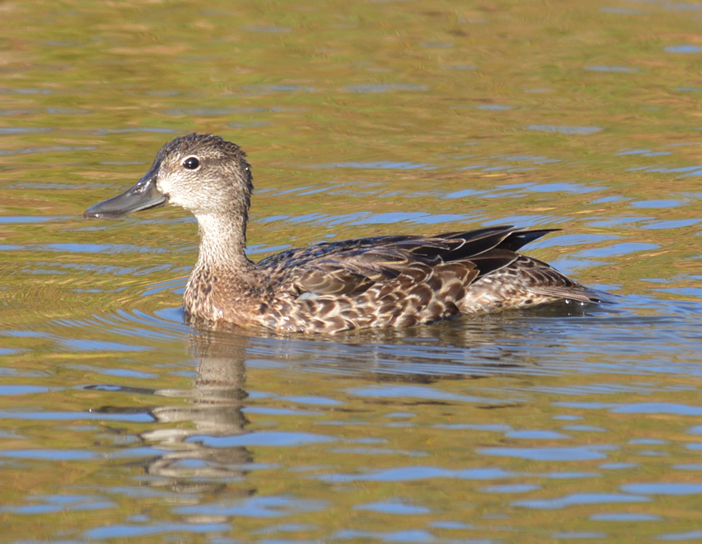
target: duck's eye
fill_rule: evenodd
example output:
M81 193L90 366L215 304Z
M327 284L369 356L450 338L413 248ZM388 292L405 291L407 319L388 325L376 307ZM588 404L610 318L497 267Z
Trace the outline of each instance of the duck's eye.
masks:
M184 168L191 170L196 170L200 165L200 161L195 157L189 157L184 160L182 164Z

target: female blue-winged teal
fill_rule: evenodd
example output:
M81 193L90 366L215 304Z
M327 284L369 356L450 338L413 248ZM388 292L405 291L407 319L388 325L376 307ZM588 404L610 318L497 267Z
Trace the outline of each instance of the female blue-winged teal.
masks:
M553 229L527 230L506 226L428 236L382 236L321 244L284 251L253 264L245 255L247 221L253 187L250 167L241 148L214 135L192 134L176 138L162 147L145 177L125 193L90 207L84 214L87 218L116 217L166 204L178 205L196 215L201 239L198 260L187 283L183 302L185 311L193 317L291 332L330 333L366 328L401 327L437 321L465 314L531 307L560 300L594 303L602 301L600 294L576 283L544 262L515 253L524 245L544 235Z

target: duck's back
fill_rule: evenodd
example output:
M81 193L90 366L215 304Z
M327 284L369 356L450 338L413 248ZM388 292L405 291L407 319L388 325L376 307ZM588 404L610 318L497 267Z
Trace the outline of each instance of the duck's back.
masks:
M256 321L267 327L298 332L334 332L372 327L398 327L435 321L473 312L528 307L561 299L568 299L585 302L599 302L597 294L579 285L543 262L517 254L517 249L552 230L523 230L505 226L465 232L449 233L431 237L411 236L385 236L350 240L288 250L262 260L256 266L266 287L265 306Z

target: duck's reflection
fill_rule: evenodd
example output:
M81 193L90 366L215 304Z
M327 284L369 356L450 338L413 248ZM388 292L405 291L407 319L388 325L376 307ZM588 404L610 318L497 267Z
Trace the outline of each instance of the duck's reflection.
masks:
M154 391L155 395L170 397L190 396L191 406L164 406L151 409L151 413L158 422L168 424L190 422L193 426L167 426L143 433L141 437L151 443L157 443L173 451L149 462L148 473L182 480L186 478L219 478L243 475L244 466L253 462L253 454L244 446L223 447L208 447L194 437L199 435L210 436L229 436L243 434L248 421L242 410L248 395L245 390L245 360L247 337L239 334L222 335L214 331L203 330L189 335L190 350L198 359L197 376L192 391L162 389Z
M247 446L219 444L215 447L207 444L210 437L230 437L245 434L248 423L244 410L248 396L246 389L246 365L261 360L287 366L297 372L338 373L341 378L350 375L378 382L432 383L448 379L481 379L532 372L539 365L538 352L549 345L557 346L564 340L553 332L554 326L573 314L583 316L586 311L550 308L547 313L529 313L527 321L517 313L507 317L464 320L430 326L329 337L311 336L286 337L265 333L253 334L230 325L214 329L195 323L188 337L190 351L198 360L197 376L191 389L139 389L124 386L123 391L161 397L188 399L188 404L162 406L136 410L149 413L161 425L140 435L143 441L169 452L149 460L145 466L147 473L155 477L153 485L168 485L180 491L193 491L219 487L232 478L244 477L255 459ZM134 407L112 407L96 410L114 413L135 413ZM238 490L241 494L255 491Z
M147 474L167 479L152 480L153 485L170 487L181 492L200 492L223 486L223 481L245 475L247 466L254 461L250 450L243 446L207 446L198 437L236 436L245 433L248 421L243 411L248 394L245 390L246 371L244 365L248 342L247 336L230 332L226 334L210 330L199 330L189 334L189 348L198 361L197 376L192 389L154 389L127 387L119 388L124 392L161 397L189 399L187 405L169 405L140 409L129 407L106 406L92 411L104 413L147 413L162 425L139 435L144 441L169 452L146 461L145 469Z

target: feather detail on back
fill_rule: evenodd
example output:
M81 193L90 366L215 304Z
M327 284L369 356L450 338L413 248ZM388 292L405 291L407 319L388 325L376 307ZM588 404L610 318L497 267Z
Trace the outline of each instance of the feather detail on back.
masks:
M545 263L517 254L516 250L552 230L529 231L505 226L426 237L416 236L387 236L350 240L289 250L262 260L255 266L274 286L272 295L283 308L278 317L264 316L261 323L266 326L304 332L333 332L371 327L404 326L435 321L473 312L523 308L563 299L592 303L599 301L597 294L569 279Z

